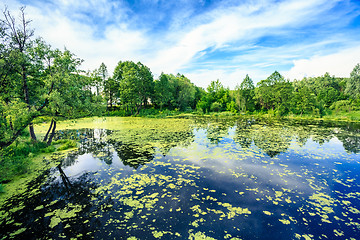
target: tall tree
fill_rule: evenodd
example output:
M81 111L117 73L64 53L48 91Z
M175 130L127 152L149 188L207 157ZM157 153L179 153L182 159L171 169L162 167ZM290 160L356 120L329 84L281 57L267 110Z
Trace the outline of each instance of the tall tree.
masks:
M136 113L139 113L140 109L145 105L152 94L154 87L153 77L151 72L149 68L140 63L136 64L132 61L128 61L122 62L120 61L114 71L113 77L115 81L119 83L119 96L120 102L124 107L132 112L136 109Z
M103 63L102 62L99 68L94 70L92 74L91 73L93 80L93 85L95 86L97 95L101 95L101 94L104 90L104 86L106 81L108 77L108 73L106 65Z
M37 117L46 115L52 117L53 120L50 126L51 133L56 130L56 119L58 116L69 117L77 117L90 115L101 109L101 102L91 92L91 81L87 77L79 75L78 67L83 61L77 58L69 51L52 50L50 46L40 39L33 40L29 38L33 33L28 28L29 21L25 21L24 10L22 7L20 17L22 24L16 25L15 20L8 11L4 11L5 20L0 21L3 31L1 31L0 62L2 66L0 70L0 84L5 87L0 89L0 148L8 147L15 140L25 128L29 126L31 138L36 141L36 136L31 122Z
M315 95L311 90L305 83L304 81L295 81L294 84L294 88L292 100L292 111L296 114L302 114L306 113L310 114L313 113L316 108L316 97Z
M240 86L237 86L236 89L235 96L236 102L240 111L244 112L249 111L253 111L255 108L254 97L255 95L254 91L255 87L251 78L247 74L243 81L241 82Z
M119 87L120 89L119 82L113 77L109 77L105 80L104 85L104 96L108 110L110 110L113 108L113 104L115 101L116 103L119 96Z
M12 16L9 10L5 9L3 13L4 17L4 20L2 20L2 24L5 28L3 33L11 48L17 52L18 56L18 73L22 82L22 97L27 106L30 115L31 109L30 99L29 92L28 75L29 67L29 57L27 53L28 48L32 45L32 38L34 34L34 30L29 28L30 21L25 18L25 8L21 6L20 11L20 17L19 19L20 23L18 24L14 16ZM36 136L34 130L32 122L29 122L29 129L30 135L33 140L36 140Z
M290 103L292 91L292 86L290 82L284 79L284 77L278 72L276 71L270 75L267 79L261 81L257 84L257 88L255 90L255 98L260 106L264 109L270 109L279 111L281 115L289 111L290 107Z
M360 99L360 64L357 64L352 71L348 80L346 84L345 93L349 95L352 99Z
M171 88L168 75L161 73L161 74L157 80L155 80L154 85L154 94L152 100L152 101L155 105L160 107L161 110L164 106L167 106L168 107L172 96L171 89Z

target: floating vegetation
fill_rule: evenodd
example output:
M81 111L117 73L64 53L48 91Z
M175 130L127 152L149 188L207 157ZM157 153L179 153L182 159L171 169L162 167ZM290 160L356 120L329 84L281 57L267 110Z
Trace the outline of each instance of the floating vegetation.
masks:
M61 159L61 163L25 185L23 192L14 192L12 198L2 201L0 207L0 239L58 238L75 239L131 239L277 239L356 239L360 234L360 183L359 126L316 122L281 122L249 119L208 119L204 118L188 119L163 119L121 118L111 117L107 118L93 118L59 123L56 139L76 141L79 147ZM44 128L39 124L38 131Z

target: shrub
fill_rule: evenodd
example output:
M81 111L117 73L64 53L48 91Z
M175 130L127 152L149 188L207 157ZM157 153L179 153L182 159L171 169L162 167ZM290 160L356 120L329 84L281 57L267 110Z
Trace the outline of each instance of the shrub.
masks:
M66 139L64 144L59 147L58 150L60 151L68 149L77 147L77 145L75 141Z
M350 100L341 100L336 102L335 102L331 105L329 109L337 111L349 111L350 113L351 109L352 111L353 105Z
M218 102L215 102L211 104L210 110L213 112L217 112L221 111L222 107L222 104Z

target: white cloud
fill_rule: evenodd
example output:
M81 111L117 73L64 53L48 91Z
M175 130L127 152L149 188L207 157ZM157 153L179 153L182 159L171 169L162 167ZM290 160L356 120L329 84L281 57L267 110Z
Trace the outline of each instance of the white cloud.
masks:
M284 74L287 78L298 78L304 76L321 75L327 72L340 76L345 73L347 77L355 64L359 61L359 49L345 50L338 53L324 56L326 46L347 41L347 36L337 36L330 40L327 34L326 40L317 37L313 42L305 41L296 45L289 43L265 47L258 46L257 42L261 37L269 35L281 37L290 34L296 34L292 28L300 28L310 23L323 23L337 17L332 15L324 17L321 14L334 6L339 0L315 0L311 1L295 0L279 2L260 0L247 3L234 7L222 6L194 17L194 9L185 2L184 7L169 18L169 29L160 33L154 33L149 29L141 29L135 28L133 22L142 19L137 17L131 20L127 14L129 10L120 3L111 3L107 0L95 1L79 1L56 0L50 5L29 5L26 10L29 19L33 19L33 26L38 34L54 47L61 49L65 46L79 57L85 59L82 68L86 70L92 70L96 68L103 62L107 64L110 74L120 60L140 61L149 67L155 75L159 75L162 71L166 73L183 73L199 86L205 87L213 80L220 79L224 85L233 88L242 81L247 73L253 78L254 82L264 79L280 66L295 64L293 68ZM238 51L245 46L249 46L251 50L245 48L243 54L223 59L215 59L207 60L207 64L199 63L200 59L206 59L207 54L204 50L210 49L215 50ZM92 17L99 18L108 24L104 26L93 26L89 23ZM11 10L15 14L20 5L17 1L5 0ZM93 15L89 16L79 13L85 10ZM103 28L103 33L99 38L98 27ZM197 62L198 69L191 66ZM168 17L163 13L162 17Z
M360 63L360 46L349 48L343 50L336 53L323 56L314 56L308 59L295 60L294 65L288 72L284 73L284 77L291 79L301 79L304 77L311 77L324 75L327 72L338 77L349 77L352 70L356 64Z
M193 28L186 32L181 32L177 35L178 41L163 46L160 51L155 51L155 56L151 62L152 66L149 66L156 71L175 72L179 71L185 67L189 68L195 57L202 51L209 48L219 49L223 47L238 48L234 43L240 41L238 44L245 44L269 33L274 34L284 34L282 27L303 25L312 20L319 12L319 7L327 3L325 7L321 8L323 11L332 6L335 1L321 0L315 1L286 1L285 3L272 5L268 2L260 1L256 4L241 5L238 7L217 9L198 17L194 21ZM266 56L261 57L258 50L244 56L253 60L255 56L258 62L264 61L264 58L271 59ZM259 64L266 65L276 64L276 62L268 63L259 63ZM239 58L245 57L241 55Z
M255 86L257 81L253 77L255 76L260 79L265 79L272 73L258 69L252 68L254 69L236 69L230 70L226 69L206 70L201 70L193 71L184 75L191 79L194 84L205 89L207 88L211 81L216 81L218 78L224 87L228 87L231 89L235 89L235 87L241 83L247 74L253 81Z

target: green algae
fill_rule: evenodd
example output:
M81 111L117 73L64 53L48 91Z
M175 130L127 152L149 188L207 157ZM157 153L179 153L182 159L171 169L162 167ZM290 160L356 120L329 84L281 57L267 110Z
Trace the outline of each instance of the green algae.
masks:
M92 128L101 128L115 130L105 139L121 142L122 146L114 146L114 151L120 152L126 150L137 153L149 152L153 157L133 157L123 161L137 169L130 173L124 168L100 170L95 176L102 178L100 186L93 189L91 199L94 205L101 205L101 211L96 213L96 218L100 220L105 217L108 211L119 213L118 219L112 217L106 221L105 227L115 226L119 230L126 230L130 239L137 239L130 236L137 228L150 233L153 237L167 239L177 236L172 225L157 225L157 214L180 213L188 219L189 239L212 239L209 232L200 232L205 228L211 229L211 222L216 221L218 225L226 226L235 222L241 226L249 219L253 220L261 214L262 218L276 220L271 223L283 225L284 229L289 225L298 227L311 226L316 219L320 219L319 227L323 224L332 224L336 221L343 221L351 227L359 227L353 215L360 213L354 202L360 196L358 192L347 193L338 198L329 190L333 183L348 188L357 185L355 177L347 178L339 173L326 170L323 166L335 156L335 152L303 147L307 138L326 143L318 133L329 134L327 130L298 126L294 128L277 124L266 126L262 124L253 124L250 129L240 129L236 123L230 123L231 131L228 124L218 124L213 122L205 126L207 139L196 143L198 136L192 132L197 123L187 119L181 119L174 122L133 118L95 118L82 121L64 123L64 128L81 126ZM83 208L80 204L77 212L73 206L66 205L64 209L56 209L57 201L46 205L40 205L34 209L41 212L48 207L53 207L52 211L44 213L50 220L49 228L59 228L69 220L77 217ZM214 175L214 179L225 179L234 185L234 189L225 191L216 184L202 184L200 180L204 180L204 174L209 172ZM312 165L301 165L295 168L291 158L295 155L302 155L312 161ZM298 239L313 239L314 235L310 232L298 233L293 236ZM345 165L349 158L343 153L341 162L334 162L334 166ZM336 229L334 236L345 234L341 229ZM106 156L104 151L93 155L98 158ZM224 239L237 239L228 234L224 234ZM295 213L283 209L295 208ZM265 181L272 187L263 186ZM89 220L82 220L83 223L90 223ZM189 190L189 196L183 195ZM293 155L281 154L287 152ZM294 132L298 132L294 139ZM253 144L246 145L249 141Z

